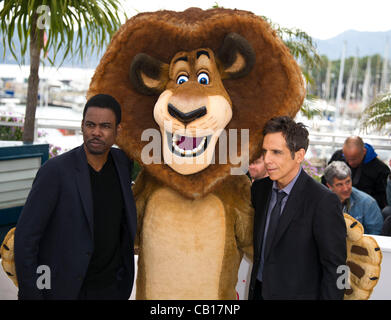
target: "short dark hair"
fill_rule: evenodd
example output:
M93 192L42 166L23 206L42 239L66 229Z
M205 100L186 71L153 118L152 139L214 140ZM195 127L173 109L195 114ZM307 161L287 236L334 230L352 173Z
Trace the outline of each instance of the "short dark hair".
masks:
M263 132L263 136L266 136L268 134L281 132L284 137L286 141L287 146L291 153L292 158L294 158L296 152L303 148L306 152L309 144L308 134L309 135L308 131L303 123L297 123L291 118L287 116L281 116L270 119L265 125Z
M85 117L85 115L89 107L93 107L106 108L111 109L114 113L116 117L116 124L118 125L121 121L121 109L120 105L115 98L107 94L97 94L89 99L86 103L84 107L83 114L83 120Z

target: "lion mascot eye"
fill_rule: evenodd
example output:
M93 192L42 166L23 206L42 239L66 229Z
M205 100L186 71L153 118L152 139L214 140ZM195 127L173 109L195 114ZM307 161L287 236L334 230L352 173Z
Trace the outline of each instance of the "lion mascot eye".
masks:
M199 83L203 85L208 85L209 83L209 77L207 73L200 73L198 76L197 80L198 82Z
M176 82L176 83L180 85L188 81L189 80L188 76L182 75L180 76L179 76Z

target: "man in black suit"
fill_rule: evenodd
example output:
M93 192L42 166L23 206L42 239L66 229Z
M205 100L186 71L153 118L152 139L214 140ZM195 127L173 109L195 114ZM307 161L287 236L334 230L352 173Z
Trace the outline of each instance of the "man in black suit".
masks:
M19 288L18 299L80 299L84 300L97 299L129 299L132 290L134 275L134 239L136 228L136 210L131 187L131 178L132 164L123 151L112 147L120 127L121 115L120 105L114 98L108 95L99 94L91 98L85 105L82 123L83 145L49 160L39 169L23 210L17 224L15 234L15 264Z
M301 167L309 142L308 132L301 123L296 123L289 117L272 118L265 126L262 150L265 164L269 177L253 182L251 190L252 203L255 209L254 226L254 259L249 292L249 299L259 300L276 299L343 299L344 288L337 288L338 267L346 264L346 229L340 201L336 195L306 174Z

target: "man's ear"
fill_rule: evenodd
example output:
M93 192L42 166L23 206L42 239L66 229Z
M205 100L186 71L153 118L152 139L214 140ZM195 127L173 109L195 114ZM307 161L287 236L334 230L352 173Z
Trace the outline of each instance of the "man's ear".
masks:
M300 164L303 160L304 162L305 153L306 153L305 149L302 148L300 149L296 152L295 153L296 160L300 162Z
M116 128L117 134L118 136L120 134L122 130L122 126L121 123L119 123Z
M132 84L137 91L142 94L147 95L158 95L163 92L165 88L168 81L168 73L169 65L162 62L144 53L140 53L135 56L131 64L129 73L129 77Z
M330 184L326 182L327 187L330 189L332 189L331 185Z
M218 61L221 77L223 79L234 79L238 78L243 77L249 73L252 69L255 63L255 53L250 43L243 37L236 33L229 33L225 38L222 45L219 50L217 54L217 63Z

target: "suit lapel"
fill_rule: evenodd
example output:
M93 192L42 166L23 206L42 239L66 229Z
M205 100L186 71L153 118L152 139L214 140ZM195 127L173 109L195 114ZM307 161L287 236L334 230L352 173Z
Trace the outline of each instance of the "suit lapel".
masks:
M272 186L272 182L269 178L265 178L269 180L264 187L258 189L256 194L257 200L257 205L255 218L254 223L254 230L259 230L256 234L257 237L256 242L256 248L258 253L260 253L261 248L264 236L265 227L268 207L269 207L269 203L271 198Z
M85 214L88 222L89 228L93 238L93 207L92 196L91 183L88 165L84 149L82 144L77 153L76 166L76 178L78 189L83 207L83 211Z
M280 218L272 244L272 246L278 243L284 233L288 227L294 217L302 212L302 203L304 199L305 195L304 191L306 183L308 176L303 169L291 191L288 199ZM270 249L269 254L271 250Z
M124 202L126 210L126 218L129 230L133 236L136 231L136 222L131 220L134 215L136 214L132 214L133 207L131 202L132 198L131 187L131 178L129 170L129 164L124 162L119 156L117 152L111 152L115 166L116 167L121 186Z

